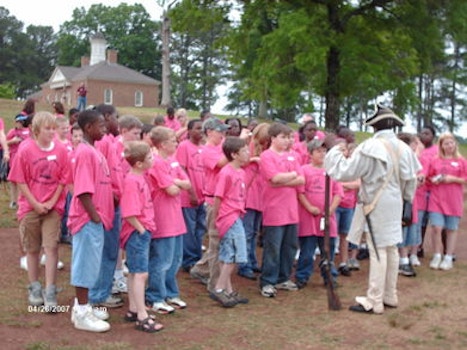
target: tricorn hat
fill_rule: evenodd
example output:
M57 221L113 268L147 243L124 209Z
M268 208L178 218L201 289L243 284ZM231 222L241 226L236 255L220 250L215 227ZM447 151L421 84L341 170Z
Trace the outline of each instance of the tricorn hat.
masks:
M405 124L403 120L399 117L390 109L379 104L377 104L376 107L375 113L371 116L365 121L365 125L372 126L379 122L379 121L386 120L392 120L392 125L395 126L404 126Z

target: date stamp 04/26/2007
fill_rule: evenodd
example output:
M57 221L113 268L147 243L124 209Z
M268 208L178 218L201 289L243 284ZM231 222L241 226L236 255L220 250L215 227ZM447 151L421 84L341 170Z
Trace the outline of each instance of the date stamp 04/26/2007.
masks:
M42 305L36 306L32 305L28 305L27 310L30 313L62 313L69 312L71 309L70 305L54 305L50 306Z

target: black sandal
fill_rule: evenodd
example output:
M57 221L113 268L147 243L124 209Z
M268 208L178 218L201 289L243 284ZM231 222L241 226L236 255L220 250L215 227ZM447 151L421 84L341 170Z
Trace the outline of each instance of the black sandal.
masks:
M137 312L134 312L130 310L128 310L125 315L124 318L125 321L128 322L136 322L138 320L137 317ZM148 316L154 320L156 319L154 315L150 315Z
M164 327L162 324L158 323L150 316L142 320L136 320L136 321L135 329L145 332L150 333L154 333L159 331L163 329Z

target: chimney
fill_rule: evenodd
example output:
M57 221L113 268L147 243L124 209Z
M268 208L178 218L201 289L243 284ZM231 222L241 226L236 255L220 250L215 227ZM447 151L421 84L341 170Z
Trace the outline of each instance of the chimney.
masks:
M107 62L112 64L116 64L117 62L118 51L113 49L109 49L108 51L107 49Z
M90 60L91 59L87 56L82 56L81 59L81 67L84 67L89 66Z
M107 46L107 43L102 33L97 33L90 39L91 47L91 52L90 65L94 65L103 61L105 61L105 54Z

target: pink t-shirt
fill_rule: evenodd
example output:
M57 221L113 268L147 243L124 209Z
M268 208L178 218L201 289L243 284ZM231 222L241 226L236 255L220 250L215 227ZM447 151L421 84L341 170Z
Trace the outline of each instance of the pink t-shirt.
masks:
M109 230L112 226L114 215L114 205L111 181L110 172L106 159L102 153L87 143L81 142L76 149L74 165L72 169L73 175L74 190L69 213L68 226L72 234L76 234L83 226L91 220L90 216L83 206L78 196L87 193L91 195L93 205L94 205L106 230Z
M446 215L461 217L463 214L464 199L463 198L463 185L458 183L445 183L433 184L430 185L430 197L428 205L428 211L440 213ZM467 180L467 163L464 158L450 159L445 159L437 157L431 159L427 174L428 180L437 174L451 175L462 178Z
M302 168L305 178L305 185L299 186L298 191L306 196L311 205L319 208L322 214L315 216L311 214L301 205L299 205L299 215L300 219L298 236L324 236L324 231L320 229L320 219L324 216L325 208L325 170L322 168L316 168L310 165L304 165ZM341 184L331 179L330 184L330 195L331 193L330 204L335 196L343 197L343 189ZM337 227L335 214L331 214L329 223L330 227L330 237L337 237Z
M107 161L109 167L111 180L112 184L113 193L119 200L122 192L123 184L123 171L121 166L122 162L121 162L117 147L118 143L117 138L111 134L107 134L99 141L95 142L95 148L99 150L103 154Z
M19 143L11 144L9 146L10 158L9 162L10 168L12 164L20 145L22 144L24 140L28 139L30 136L30 129L28 128L16 129L18 128L14 128L9 130L6 136L7 141L12 139L16 137L17 136L23 140Z
M308 151L307 149L307 145L306 141L301 141L303 142L296 143L293 145L293 149L297 154L299 161L301 165L309 164L310 160L310 156Z
M152 233L156 231L156 226L154 218L154 208L148 184L144 175L138 175L130 172L126 176L124 180L122 197L121 199L122 227L120 235L120 243L122 248L124 248L128 239L135 230L135 228L125 219L129 217L136 217L144 227L147 230Z
M352 209L356 207L358 190L356 189L343 189L343 197L340 202L339 207Z
M422 171L420 172L426 176L428 169L432 159L438 155L438 149L439 149L437 145L432 145L432 146L423 150L419 156L419 160L422 166ZM428 207L427 194L430 190L431 183L427 180L424 184L417 187L416 192L417 201L419 209L426 211Z
M180 123L179 122L176 117L173 119L169 119L168 116L165 116L164 119L165 126L175 131L179 130L181 127Z
M125 178L125 177L129 172L131 168L130 164L127 161L124 157L124 150L125 146L121 138L117 138L117 140L115 143L115 148L117 156L117 159L120 163L120 168L122 173L122 177Z
M66 149L60 144L54 142L51 150L41 150L34 139L29 139L23 142L12 165L8 179L15 183L26 184L34 197L38 202L43 203L51 199L57 189L58 185L66 186L68 175L68 155ZM20 221L26 213L34 210L32 206L20 191L18 202L19 207L17 212L17 216ZM65 202L65 191L62 192L53 209L62 215Z
M4 132L4 122L2 118L0 118L0 131L1 131L3 130ZM2 149L2 147L0 144L0 149Z
M245 187L245 171L242 169L236 169L231 164L227 164L219 173L218 179L215 190L215 196L221 198L221 202L217 218L216 219L216 227L218 230L221 239L234 223L245 211L246 188Z
M186 180L188 178L178 162L174 157L169 157L165 159L156 154L152 168L147 171L147 177L155 210L154 215L156 226L156 232L153 231L152 238L162 238L178 236L187 232L182 212L180 195L172 196L166 193L165 189L174 184L174 179L179 179Z
M300 165L295 155L290 152L285 152L281 154L269 149L260 154L260 171L265 182L262 195L263 207L263 225L268 226L282 226L292 224L297 224L299 220L298 215L298 210L297 191L296 187L291 187L283 186L273 187L270 181L276 174L294 171L301 175L301 170Z
M63 145L67 150L68 153L72 152L73 148L72 143L70 139L68 139L64 141L60 140L57 136L55 136L54 141L55 143L59 143Z
M211 205L213 204L213 199L217 178L221 168L217 167L218 162L220 161L223 156L222 145L215 146L207 144L203 148L201 155L201 160L203 165L204 173L204 181L203 193L205 197L206 202Z
M263 189L265 185L264 180L260 173L260 165L256 162L251 162L244 168L245 172L246 196L246 200L245 209L251 209L256 210L261 212L263 210L262 195Z
M176 157L181 166L185 169L198 199L198 205L204 202L203 190L204 180L204 168L201 160L201 156L203 149L202 145L196 145L189 140L185 140L180 143L177 148ZM181 202L183 208L192 207L188 191L182 191L181 196Z

